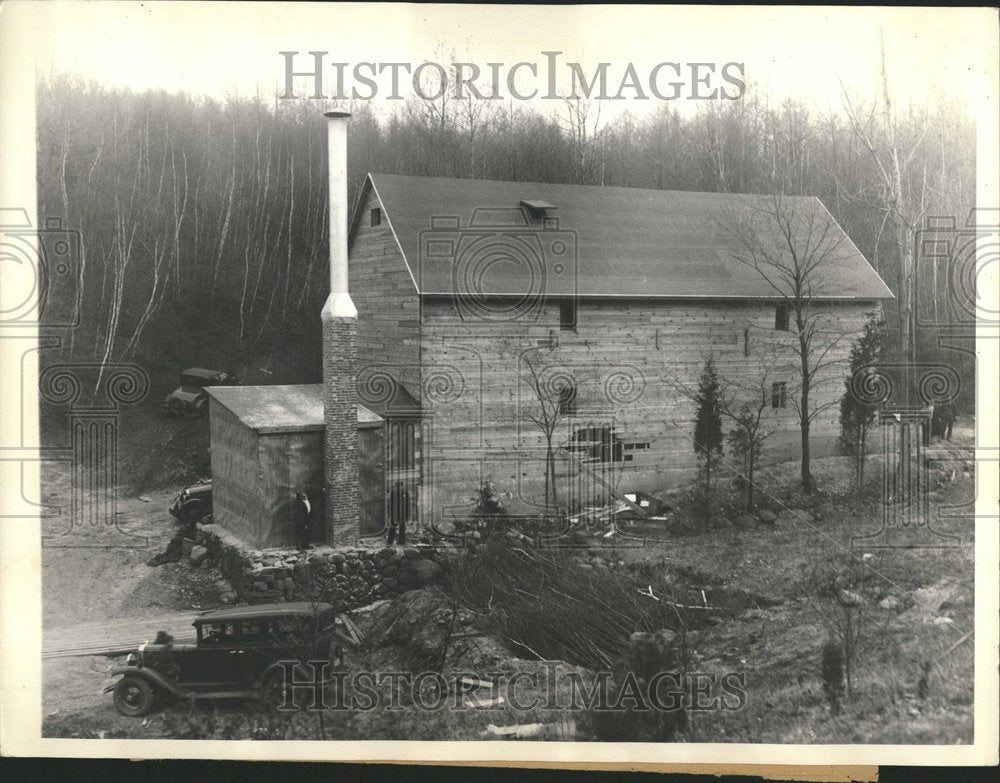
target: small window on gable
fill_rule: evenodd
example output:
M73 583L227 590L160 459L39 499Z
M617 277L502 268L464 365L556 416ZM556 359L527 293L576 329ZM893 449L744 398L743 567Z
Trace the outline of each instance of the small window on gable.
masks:
M577 323L577 309L575 300L569 300L560 302L560 328L563 330L575 330Z
M789 331L789 309L787 304L782 303L777 305L775 311L775 330L785 331Z
M781 409L786 408L787 398L787 384L784 382L776 382L772 384L771 403L772 409Z
M567 384L559 389L559 411L561 415L575 415L577 408L576 404L577 400L577 391L575 386L571 384Z
M381 208L373 208L370 212L370 226L375 227L381 225L382 219L382 212Z

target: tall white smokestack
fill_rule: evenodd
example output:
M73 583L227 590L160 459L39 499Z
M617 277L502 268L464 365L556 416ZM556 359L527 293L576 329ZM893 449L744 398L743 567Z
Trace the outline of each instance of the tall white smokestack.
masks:
M348 294L348 225L347 128L347 121L351 116L350 112L332 111L325 114L328 119L328 158L330 242L329 247L330 269L330 293L323 311L325 316L328 312L334 317L357 318L357 312Z
M357 442L356 356L357 348L357 311L348 293L348 247L347 158L346 152L348 111L327 112L328 136L330 292L322 311L323 344L324 417L325 537L326 543L333 545L353 544L357 540L359 517Z

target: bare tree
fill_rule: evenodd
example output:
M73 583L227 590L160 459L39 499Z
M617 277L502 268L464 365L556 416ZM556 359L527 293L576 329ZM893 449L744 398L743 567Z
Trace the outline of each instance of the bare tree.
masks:
M538 428L544 439L546 446L545 469L545 499L546 511L558 501L558 496L555 479L555 434L560 423L567 414L567 394L575 394L575 390L562 375L550 372L541 366L538 355L525 354L523 360L525 370L521 379L532 391L537 407L528 408L523 411L523 415Z
M913 305L915 286L913 247L914 233L927 210L926 191L926 162L919 188L909 182L908 174L926 135L929 124L924 120L907 152L903 150L899 125L893 109L886 66L884 41L880 32L880 62L879 75L881 103L873 102L867 111L853 102L841 84L843 102L852 129L874 164L878 175L878 191L872 195L863 192L848 195L883 214L882 226L889 224L893 229L899 261L896 290L901 353L911 362L915 360L914 321ZM909 396L910 383L908 377L904 383L904 393Z
M604 129L600 128L601 112L601 101L592 102L578 97L565 97L564 114L561 118L561 125L569 137L573 157L572 161L574 181L581 184L591 183L596 166L592 155L604 133Z
M762 454L765 441L773 432L765 413L771 405L771 392L772 364L761 356L759 373L753 381L735 383L722 376L722 392L720 402L721 413L735 425L729 434L730 451L743 459L743 478L745 485L745 510L748 514L754 510L755 469Z
M792 404L798 414L801 438L801 479L803 491L811 493L814 487L810 466L810 430L812 422L836 400L819 405L813 405L811 394L818 385L833 379L829 374L833 366L842 363L834 350L848 334L836 329L827 318L827 310L817 301L836 293L836 280L844 238L831 217L816 199L789 198L776 194L746 199L744 208L735 212L722 228L735 240L734 259L757 272L771 290L779 308L786 311L795 334L791 341L779 339L775 346L778 350L789 349L794 353L800 378L797 398L793 397Z

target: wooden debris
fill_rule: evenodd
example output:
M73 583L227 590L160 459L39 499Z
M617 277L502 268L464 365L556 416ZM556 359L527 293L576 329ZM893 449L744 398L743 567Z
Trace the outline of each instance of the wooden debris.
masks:
M335 619L335 626L332 634L342 641L353 647L360 647L363 641L363 634L354 622L350 618L347 614L339 614Z
M490 724L481 732L481 736L490 736L504 738L512 738L523 739L536 737L540 736L545 728L545 724L539 723L529 723L502 727L494 724Z

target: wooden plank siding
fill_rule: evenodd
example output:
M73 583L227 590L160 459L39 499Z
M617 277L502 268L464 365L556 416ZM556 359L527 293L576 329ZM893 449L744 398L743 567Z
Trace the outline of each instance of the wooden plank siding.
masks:
M788 348L797 338L794 332L774 331L774 303L729 302L605 301L586 299L579 301L576 331L560 330L558 302L546 302L534 323L463 322L448 301L424 301L421 355L425 378L440 374L454 391L436 401L423 396L432 424L428 457L432 467L433 514L468 502L479 480L488 478L529 506L542 498L544 438L526 414L537 410L537 398L525 381L525 354L533 355L545 378L558 374L572 379L577 388L577 415L562 421L555 444L570 445L575 427L613 424L632 460L599 467L620 489L658 490L691 479L695 464L692 442L695 406L678 388L695 389L706 358L713 355L720 375L739 383L753 383L760 375L760 356L769 357L772 380L787 383L787 408L766 411L767 426L776 432L768 442L769 455L789 458L799 453L799 423L792 399L799 380L797 358ZM824 305L823 326L835 344L826 359L838 362L818 380L812 392L812 407L830 406L814 421L811 434L816 453L828 452L838 433L838 406L850 348L874 302ZM570 461L560 459L558 479L563 497L577 473Z
M413 280L404 262L384 211L379 226L370 226L370 211L381 206L373 190L362 206L358 227L352 237L349 252L349 289L359 314L358 335L358 357L359 401L379 413L383 412L378 402L383 390L378 381L382 373L392 368L395 380L403 385L414 397L419 398L421 381L419 359L419 303Z
M306 493L312 505L311 542L323 542L324 534L322 521L324 517L323 476L324 441L322 430L259 433L258 437L261 484L260 494L263 518L268 523L261 527L257 541L259 546L293 546L299 543L294 518L295 492L301 490Z
M241 422L239 418L213 397L210 402L211 463L213 490L213 522L232 531L243 540L256 541L261 536L263 515L262 480L258 455L258 443L256 433Z

